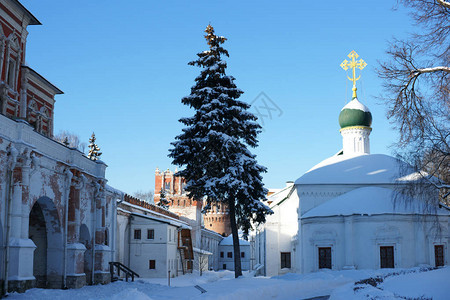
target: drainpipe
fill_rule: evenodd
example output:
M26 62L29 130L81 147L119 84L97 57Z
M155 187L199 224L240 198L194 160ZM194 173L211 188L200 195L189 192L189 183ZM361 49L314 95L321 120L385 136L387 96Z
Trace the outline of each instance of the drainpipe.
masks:
M73 173L69 170L71 169L66 169L64 173L66 175L67 179L66 187L65 202L65 207L64 224L65 222L64 229L64 239L63 268L63 287L67 289L67 247L68 237L67 239L68 231L68 211L69 201L71 182L73 177Z
M10 157L9 164L7 172L7 182L8 186L7 190L8 192L7 196L8 198L6 202L5 213L6 219L5 217L6 223L6 236L5 243L6 241L5 250L5 259L4 266L5 264L4 273L4 289L5 295L8 291L8 284L9 262L9 242L11 226L11 203L12 199L13 179L13 173L17 162L18 150L11 144L9 152Z

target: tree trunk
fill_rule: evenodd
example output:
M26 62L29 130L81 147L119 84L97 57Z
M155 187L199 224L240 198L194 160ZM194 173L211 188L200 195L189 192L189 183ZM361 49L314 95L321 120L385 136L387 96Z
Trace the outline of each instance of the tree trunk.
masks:
M240 254L240 248L239 241L238 230L236 222L235 212L234 199L229 199L228 203L229 211L230 223L233 240L234 256L235 278L237 278L242 275L241 261Z

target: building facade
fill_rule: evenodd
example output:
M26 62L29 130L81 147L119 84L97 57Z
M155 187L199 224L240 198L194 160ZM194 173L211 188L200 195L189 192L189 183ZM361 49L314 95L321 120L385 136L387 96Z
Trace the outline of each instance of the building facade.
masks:
M203 228L201 230L201 240L200 249L212 253L208 257L208 270L212 270L216 271L219 270L219 243L223 240L223 236L214 231Z
M232 235L230 235L223 239L219 244L219 260L218 258L219 266L219 270L229 270L234 271L235 267L234 258L234 251ZM251 270L251 247L249 242L243 239L239 239L240 249L240 254L239 252L241 263L241 267L242 271L247 271Z
M120 262L139 274L140 277L173 277L192 272L194 260L191 232L192 228L177 215L157 206L153 204L142 201L128 195L124 195L123 201L119 201L117 211L117 233L115 261Z
M7 291L23 291L32 287L56 288L77 287L94 283L105 283L109 281L108 263L111 258L110 240L115 238L111 228L115 214L114 197L107 189L105 176L106 164L100 161L92 161L76 149L67 147L53 140L53 114L56 94L63 94L60 90L28 66L24 65L28 25L40 25L39 21L16 0L7 0L0 3L0 185L0 279L3 293Z

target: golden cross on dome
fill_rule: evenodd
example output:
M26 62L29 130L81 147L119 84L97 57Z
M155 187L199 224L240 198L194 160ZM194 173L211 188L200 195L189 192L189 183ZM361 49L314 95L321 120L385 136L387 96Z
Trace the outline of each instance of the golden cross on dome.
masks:
M359 68L360 70L364 69L367 65L367 63L363 60L361 59L358 61L355 60L360 56L353 50L348 55L348 57L352 60L350 61L344 60L340 65L344 70L348 70L350 68L352 69L352 73L353 77L351 78L347 76L349 80L353 82L353 86L352 91L353 89L353 94L352 98L356 98L356 81L360 79L361 75L360 74L357 78L356 75L356 68Z

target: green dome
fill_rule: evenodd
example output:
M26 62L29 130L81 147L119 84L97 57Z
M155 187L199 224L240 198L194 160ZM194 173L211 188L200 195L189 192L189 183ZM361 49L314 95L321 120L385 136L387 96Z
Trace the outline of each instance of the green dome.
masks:
M367 107L361 103L355 98L346 105L341 111L339 118L339 123L341 128L349 127L354 126L363 126L370 127L372 123L372 117L371 113Z

